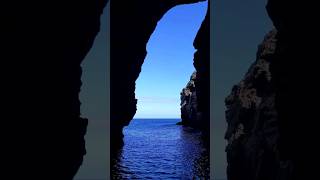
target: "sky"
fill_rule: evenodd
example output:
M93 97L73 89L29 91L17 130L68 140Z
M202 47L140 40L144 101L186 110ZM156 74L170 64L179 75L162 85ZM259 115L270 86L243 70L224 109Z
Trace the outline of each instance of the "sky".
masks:
M195 70L193 66L193 57L195 50L193 46L193 42L198 31L205 16L207 8L207 2L202 2L200 3L177 6L168 11L160 21L157 26L154 32L151 36L147 45L147 53L140 75L136 82L136 98L138 99L136 116L133 118L180 118L180 91L185 87L189 80L191 75Z

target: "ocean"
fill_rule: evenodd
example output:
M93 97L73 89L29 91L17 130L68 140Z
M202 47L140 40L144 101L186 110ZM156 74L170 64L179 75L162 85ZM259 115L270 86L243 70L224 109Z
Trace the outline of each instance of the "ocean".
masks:
M179 119L133 119L129 126L125 127L123 131L124 135L124 145L117 158L112 169L112 173L113 179L169 179L209 179L209 160L208 151L203 144L201 137L201 132L192 128L180 126L175 124L181 120Z

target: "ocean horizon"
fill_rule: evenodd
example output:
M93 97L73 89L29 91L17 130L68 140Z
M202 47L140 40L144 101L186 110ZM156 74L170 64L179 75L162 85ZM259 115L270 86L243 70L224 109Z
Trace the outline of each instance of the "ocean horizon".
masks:
M162 120L160 119L167 120L181 120L181 118L134 118L131 120L148 120L159 119Z

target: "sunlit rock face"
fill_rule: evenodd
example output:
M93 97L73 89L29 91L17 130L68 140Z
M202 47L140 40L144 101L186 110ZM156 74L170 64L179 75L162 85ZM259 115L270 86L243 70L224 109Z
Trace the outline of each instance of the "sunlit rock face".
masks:
M6 140L1 143L2 154L1 163L2 171L0 179L72 179L82 162L85 151L84 135L86 131L87 119L80 117L80 106L79 95L81 84L81 68L80 64L90 49L99 30L101 14L106 2L102 0L66 1L12 1L1 4L1 63L1 102L2 132Z
M122 130L124 126L127 126L132 119L136 111L137 100L135 97L135 82L139 75L142 65L147 53L146 50L146 46L149 39L156 27L157 23L167 11L177 5L191 3L196 3L204 0L133 0L124 2L122 1L111 1L111 74L111 145L112 154L123 144L122 137L123 137ZM202 47L207 45L205 39L209 37L208 33L209 21L208 21L207 25L202 25L201 29L203 29L196 39L195 49L206 49ZM196 68L200 67L205 64L208 64L207 59L202 60L198 60ZM210 72L204 73L207 69L200 68L203 75L201 76L206 76ZM202 50L199 50L197 57L202 54ZM199 81L199 83L205 84L204 83Z
M180 92L181 105L180 103L181 109L181 123L182 125L186 125L193 126L197 124L197 112L198 114L197 107L197 98L195 85L196 77L196 72L195 72L191 75L190 79L185 88L183 88L181 94Z

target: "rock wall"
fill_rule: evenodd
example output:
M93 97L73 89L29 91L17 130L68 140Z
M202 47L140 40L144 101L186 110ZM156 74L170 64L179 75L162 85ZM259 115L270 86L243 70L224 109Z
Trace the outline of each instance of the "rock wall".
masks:
M119 148L123 144L122 139L123 136L122 131L123 127L128 125L132 119L136 111L136 106L137 100L135 97L135 82L138 77L141 70L141 67L146 55L146 45L158 22L167 11L175 6L182 4L193 3L199 2L204 0L138 0L132 0L125 3L121 1L111 1L111 74L111 145L111 154L116 153ZM200 39L205 39L206 34L204 32L199 34L195 45L196 49L202 49L203 43ZM202 67L202 62L198 60L196 68ZM201 50L198 50L198 56L202 55ZM205 71L200 68L202 73ZM201 31L205 31L203 27ZM206 75L204 72L202 76Z
M290 179L313 179L319 176L312 162L318 157L317 148L313 148L313 144L318 140L314 133L318 131L314 121L318 114L318 107L311 105L318 100L318 95L319 89L317 85L318 79L316 73L319 66L315 60L318 56L317 52L318 46L312 42L318 35L318 29L315 24L314 18L317 11L311 8L311 4L298 1L291 1L285 0L281 1L273 0L269 0L267 6L267 11L272 21L278 32L277 37L277 46L270 66L270 70L273 77L271 82L275 88L276 97L275 98L276 109L278 113L279 135L279 140L278 144L279 150L279 154L281 161L292 163L292 173Z
M80 116L80 106L79 95L81 84L81 62L89 51L99 30L100 22L100 16L107 0L62 1L58 0L53 2L43 1L12 1L1 3L1 59L1 99L2 135L3 140L1 147L2 156L1 160L2 168L1 179L72 179L82 162L85 151L84 136L88 120Z
M229 180L262 180L289 179L292 169L292 162L282 161L279 156L279 149L278 145L279 137L278 114L275 107L275 89L271 81L272 77L270 70L270 65L274 58L277 42L276 36L277 32L273 30L266 35L261 45L259 45L256 60L251 66L242 81L233 87L231 94L226 98L225 102L227 107L226 116L228 127L225 137L229 142L226 149L228 162L227 173Z
M315 133L317 129L313 119L318 116L316 106L311 105L318 97L319 88L315 85L317 81L316 71L317 65L313 60L317 55L316 46L309 42L317 36L316 28L311 28L315 21L311 21L315 12L306 8L306 4L299 1L288 1L268 0L267 11L276 29L278 34L270 33L262 44L265 50L261 51L261 45L258 52L258 59L251 67L243 81L233 88L231 95L226 100L227 109L226 116L229 125L225 136L229 143L227 147L228 179L279 179L284 180L313 179L319 176L312 161L316 162L317 156L317 149L314 144L317 140ZM267 56L261 56L266 49ZM268 71L262 70L267 68Z
M198 121L197 126L202 132L204 141L209 150L210 134L210 5L211 1L208 1L208 8L207 13L203 22L195 39L194 44L196 51L194 55L194 63L193 63L197 73L197 77L195 81L195 86L197 98L197 111Z

